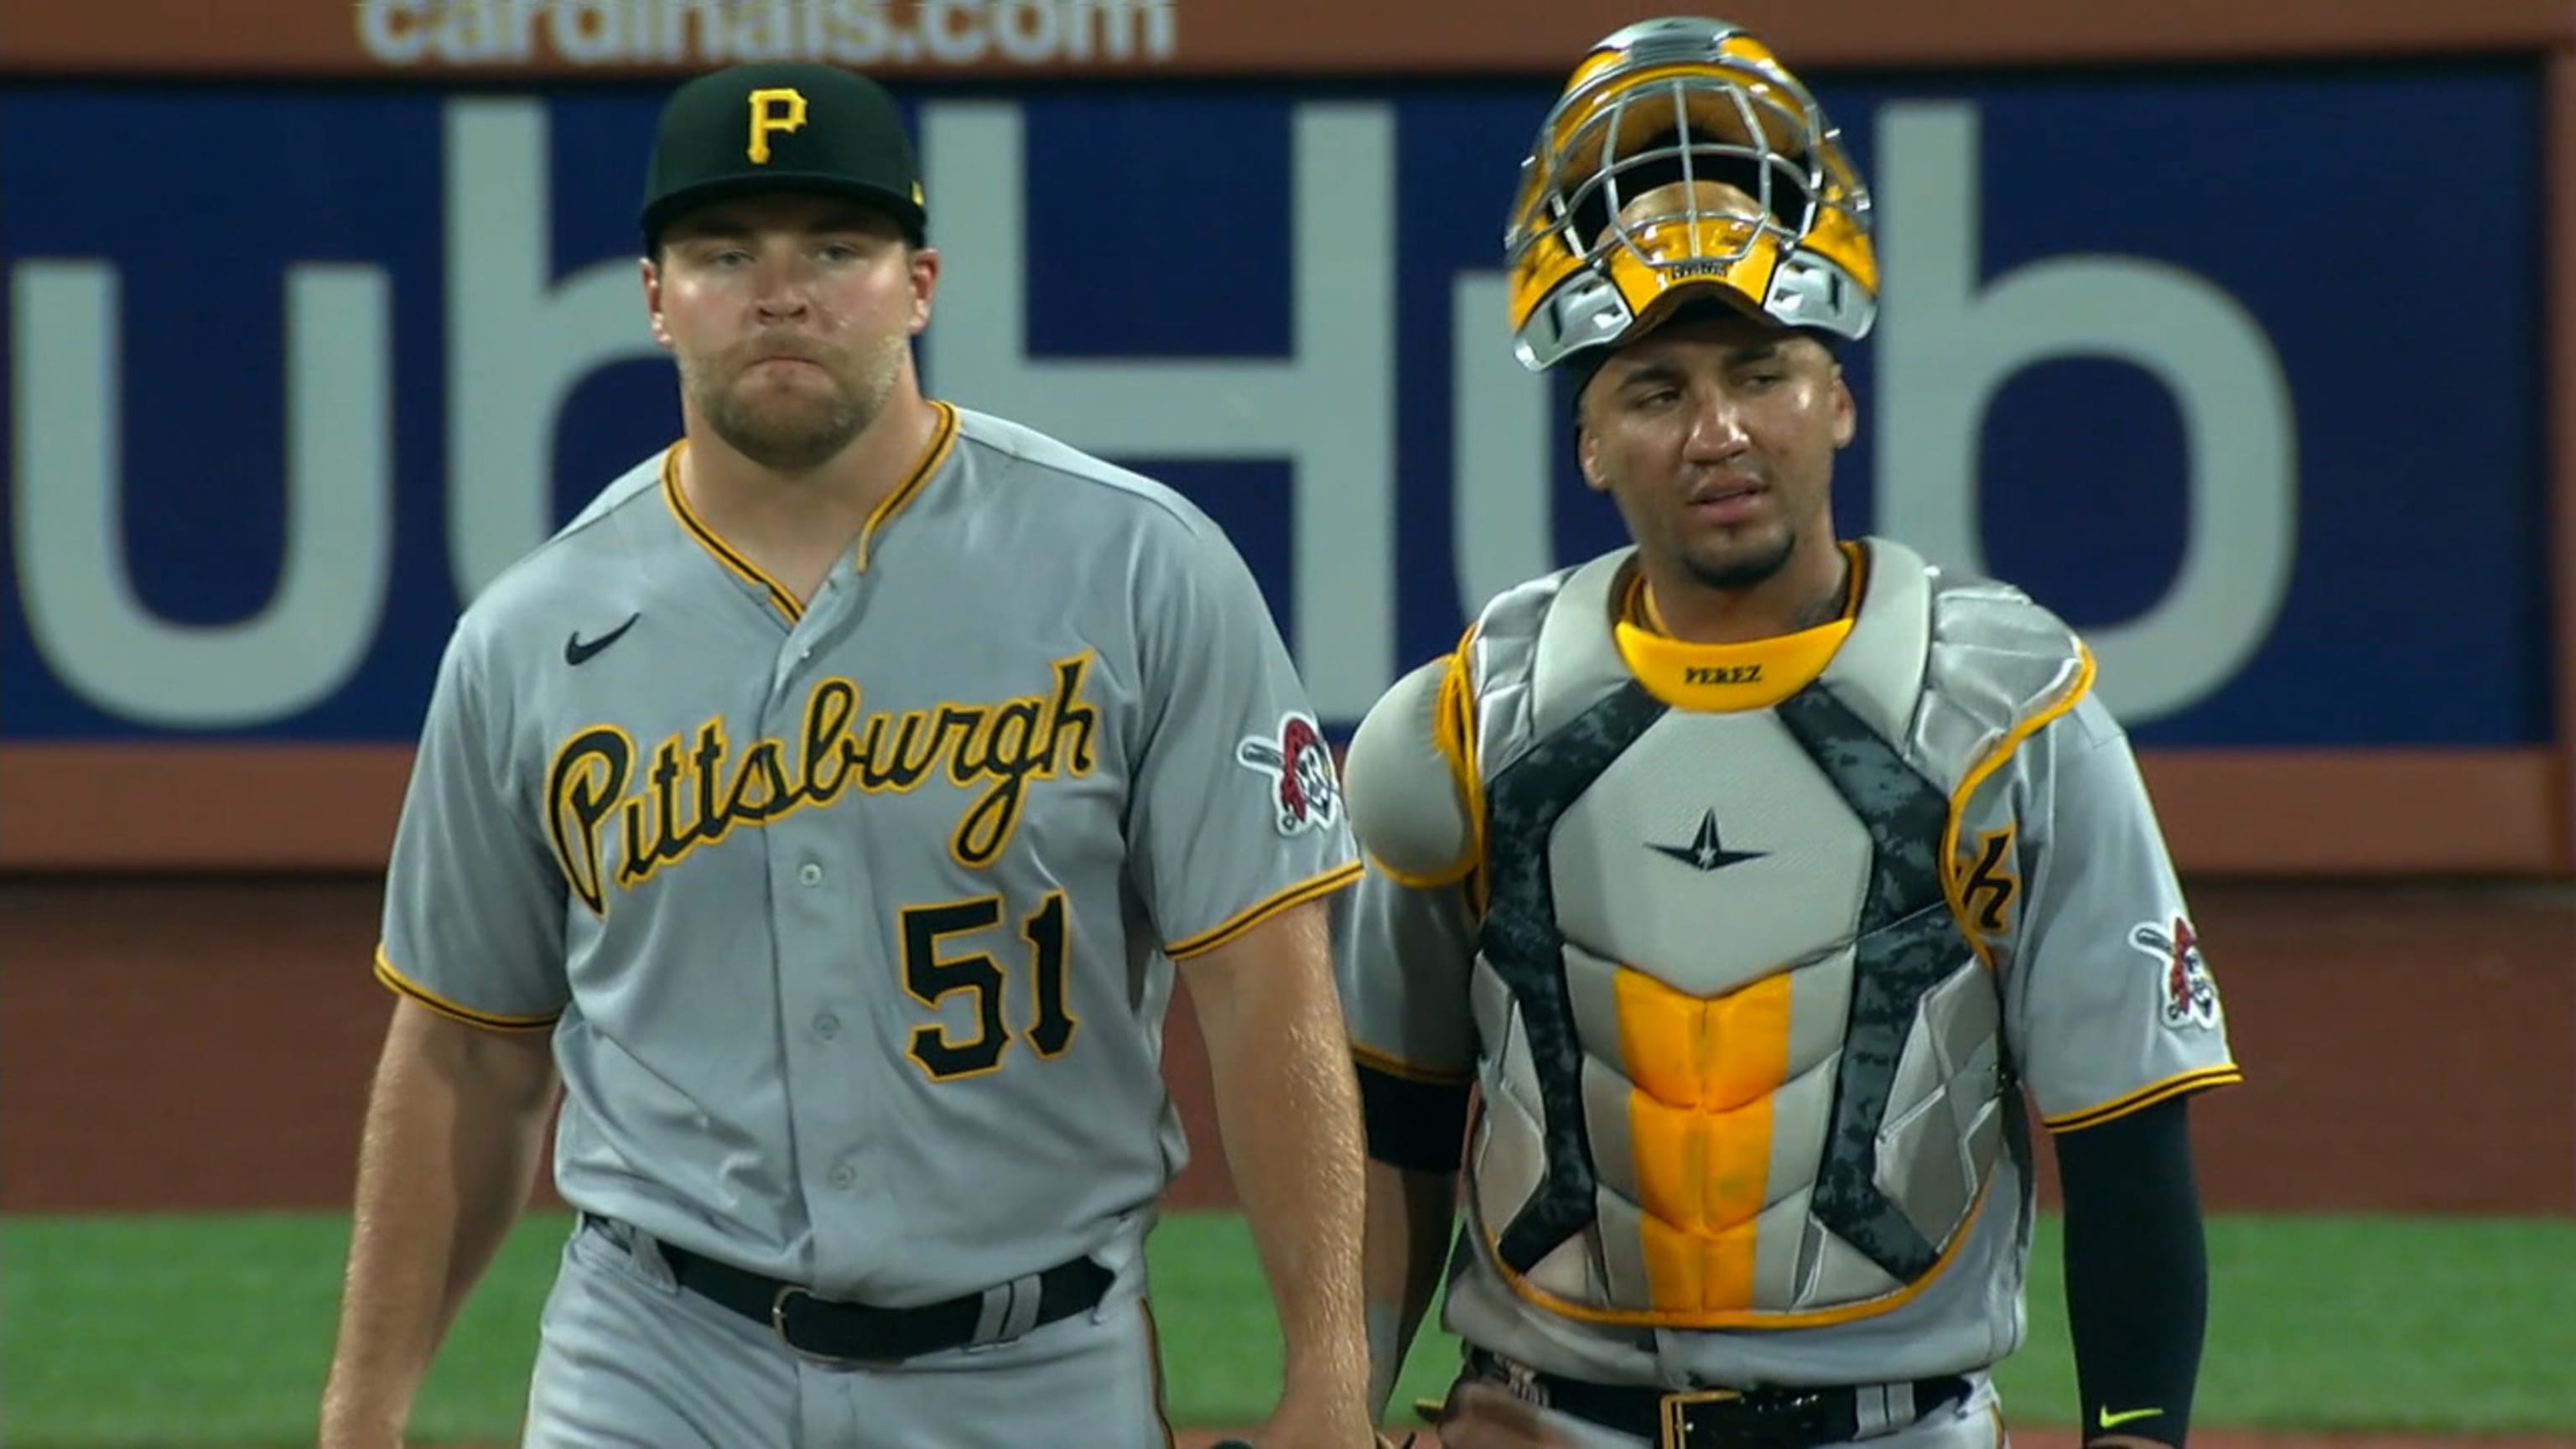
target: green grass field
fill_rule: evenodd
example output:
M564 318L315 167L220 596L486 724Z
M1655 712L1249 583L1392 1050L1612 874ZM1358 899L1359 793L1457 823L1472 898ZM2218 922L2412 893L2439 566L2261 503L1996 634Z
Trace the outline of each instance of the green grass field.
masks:
M2213 1319L2199 1421L2235 1427L2576 1434L2576 1222L2326 1218L2220 1218L2212 1220ZM14 1449L263 1449L307 1442L333 1322L346 1219L320 1215L209 1218L0 1219L0 1425ZM1244 1226L1230 1214L1171 1216L1153 1240L1152 1267L1175 1422L1226 1426L1259 1419L1274 1385L1277 1340ZM535 1324L565 1224L551 1215L525 1223L464 1315L424 1394L412 1443L512 1438ZM2000 1373L2008 1406L2022 1423L2067 1423L2073 1399L2051 1224L2045 1224L2032 1269L2032 1344ZM1416 1347L1404 1395L1436 1395L1445 1385L1455 1346L1435 1334Z

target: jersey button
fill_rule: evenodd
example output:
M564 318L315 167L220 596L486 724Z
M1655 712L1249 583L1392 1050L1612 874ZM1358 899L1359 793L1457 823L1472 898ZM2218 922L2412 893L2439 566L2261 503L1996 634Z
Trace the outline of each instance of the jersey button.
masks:
M829 1175L829 1182L834 1189L846 1190L854 1186L857 1176L856 1169L847 1164L835 1166Z
M801 866L798 872L798 877L802 884L811 887L819 885L824 877L824 870L819 864L809 861Z
M813 1028L818 1037L827 1041L835 1039L839 1034L841 1025L836 1016L828 1013L818 1015L814 1020Z

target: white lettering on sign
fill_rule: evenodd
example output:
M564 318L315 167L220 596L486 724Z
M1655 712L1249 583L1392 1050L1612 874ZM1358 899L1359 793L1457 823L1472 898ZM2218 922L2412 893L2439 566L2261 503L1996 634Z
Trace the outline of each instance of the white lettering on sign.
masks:
M1462 273L1452 284L1453 465L1452 536L1462 615L1471 619L1493 596L1561 564L1551 521L1555 460L1571 446L1551 410L1551 381L1526 369L1513 353L1508 338L1509 278L1505 272Z
M751 61L820 61L852 65L927 62L964 67L997 61L1021 67L1070 62L1167 62L1177 54L1178 0L924 0L900 13L883 0L358 0L354 8L357 37L366 54L386 66L522 66L554 61L575 66L678 65L709 67Z
M2296 540L2295 414L2284 371L2260 325L2237 301L2207 279L2159 261L2107 256L2044 259L1980 284L1977 113L1966 103L1890 104L1878 118L1884 206L1883 305L1879 351L1883 420L1877 431L1878 528L1921 549L1934 563L1984 573L1978 457L1983 422L1992 399L2017 372L2050 358L2101 357L2140 368L2173 395L2186 431L2187 534L2180 570L2164 594L2139 618L2085 631L2100 660L2103 701L2132 725L2175 713L2212 694L2237 675L2271 631L2289 585ZM2077 471L2062 486L2086 487Z
M127 721L176 729L240 728L292 717L328 699L356 672L381 629L393 546L389 282L378 266L300 262L285 267L286 477L282 563L270 600L251 618L224 624L174 624L155 615L138 594L123 537L125 418L118 273L104 262L44 259L17 264L11 276L11 364L15 385L15 561L30 634L54 676L90 705ZM179 486L215 494L270 486L272 480L243 476L215 450Z
M942 103L925 107L923 156L931 192L941 197L943 248L954 290L943 289L936 320L924 335L924 363L942 396L1013 418L1097 455L1194 460L1287 460L1292 463L1293 598L1281 602L1297 662L1321 718L1355 721L1394 678L1395 346L1394 125L1387 107L1362 104L1300 104L1293 127L1292 352L1286 359L1160 358L1148 361L1033 359L1027 355L1025 175L1020 108L1007 103Z
M1321 717L1354 721L1409 660L1397 657L1397 503L1397 460L1395 116L1384 104L1303 102L1293 118L1290 352L1285 357L1033 358L1028 354L1026 171L1020 107L1007 103L930 102L921 126L949 279L922 349L939 394L1021 421L1105 457L1285 461L1294 481L1278 505L1291 537L1290 597L1277 601ZM1885 295L1874 428L1878 526L1952 567L1983 569L1978 441L1991 399L2020 370L2055 357L2100 357L2138 367L2173 395L2184 424L2187 539L2181 567L2156 603L2136 618L2093 631L2107 701L2132 725L2175 713L2226 685L2271 632L2290 578L2297 506L2293 400L2269 341L2246 309L2205 278L2148 258L2053 258L1980 279L1976 111L1961 104L1895 104L1879 118ZM283 558L269 603L239 622L179 625L155 616L135 588L121 529L126 417L118 270L101 260L45 257L14 264L9 342L16 380L13 549L32 639L55 678L104 713L167 729L243 728L294 718L345 688L384 627L393 527L392 281L383 265L280 258L287 473ZM555 428L573 392L600 368L664 354L652 343L631 253L556 270L546 111L534 100L460 96L444 109L446 540L460 605L555 530ZM1481 267L1450 276L1451 578L1461 612L1562 563L1550 525L1553 480L1570 438L1549 386L1511 358L1500 273ZM387 37L426 45L429 10L384 6ZM1020 20L992 43L1032 48L1073 22ZM252 488L268 481L209 476L207 487Z
M470 599L511 563L543 542L557 527L552 485L555 430L564 405L587 376L612 364L666 355L652 339L637 259L632 254L596 263L549 282L553 209L545 111L532 101L475 98L450 101L446 110L446 256L449 552L459 598Z

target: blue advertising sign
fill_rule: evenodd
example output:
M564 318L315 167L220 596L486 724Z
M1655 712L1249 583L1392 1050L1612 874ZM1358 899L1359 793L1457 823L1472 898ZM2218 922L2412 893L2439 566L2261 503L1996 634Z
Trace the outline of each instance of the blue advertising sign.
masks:
M1887 295L1879 329L1849 360L1863 421L1837 480L1842 526L1903 536L1938 561L2009 577L2088 631L2105 694L2148 746L2498 746L2549 739L2536 69L2516 61L2405 68L1818 79L1876 192ZM659 86L555 90L51 85L0 96L0 254L8 268L12 576L0 661L0 739L407 743L460 602L679 426L672 372L645 332L632 219ZM1552 86L1548 85L922 88L912 100L945 275L922 361L933 394L1014 417L1178 485L1225 523L1256 570L1329 719L1346 727L1400 670L1449 646L1472 606L1511 582L1622 542L1616 515L1575 473L1561 399L1509 357L1498 242L1519 159Z

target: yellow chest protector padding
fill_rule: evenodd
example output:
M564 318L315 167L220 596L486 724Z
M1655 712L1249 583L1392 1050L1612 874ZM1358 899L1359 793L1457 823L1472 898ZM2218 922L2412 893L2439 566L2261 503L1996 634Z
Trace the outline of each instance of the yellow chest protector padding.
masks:
M1773 706L1781 722L1868 831L1873 860L1857 926L1855 988L1812 1205L1815 1219L1901 1283L1932 1271L1941 1253L1876 1184L1876 1143L1908 1030L1924 997L1971 954L1950 912L1937 852L1949 811L1948 798L1823 685L1810 685ZM1507 1268L1522 1274L1594 1221L1598 1183L1585 1127L1581 1044L1562 964L1565 944L1549 874L1549 845L1559 816L1670 708L1634 680L1606 695L1504 768L1487 786L1487 869L1490 892L1482 930L1482 953L1516 1000L1540 1090L1546 1163L1543 1183L1496 1236L1495 1251Z

